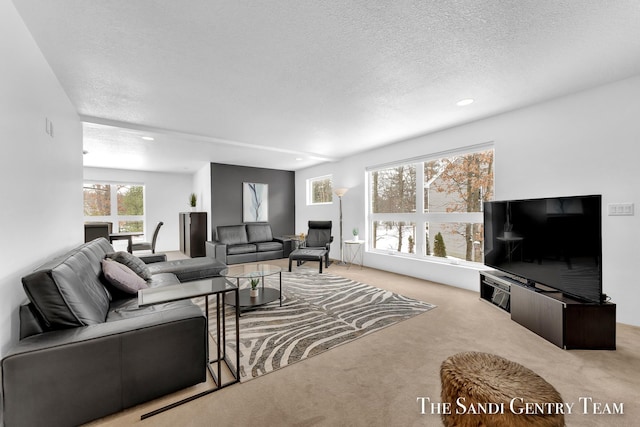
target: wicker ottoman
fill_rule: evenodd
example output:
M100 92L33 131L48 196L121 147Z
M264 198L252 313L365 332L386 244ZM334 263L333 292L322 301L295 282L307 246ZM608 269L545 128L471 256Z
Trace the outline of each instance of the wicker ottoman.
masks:
M450 404L450 410L441 417L445 426L469 427L474 426L510 427L523 426L564 427L563 400L554 387L528 368L516 363L492 354L473 352L466 352L451 356L442 363L440 373L442 386L441 403Z

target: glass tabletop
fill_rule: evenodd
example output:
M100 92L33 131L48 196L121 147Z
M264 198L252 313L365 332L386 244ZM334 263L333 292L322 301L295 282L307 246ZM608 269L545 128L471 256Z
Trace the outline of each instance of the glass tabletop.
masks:
M138 305L141 307L156 304L187 299L229 291L235 289L236 286L222 277L216 277L212 278L155 288L149 288L141 289L138 293Z
M225 277L238 278L242 278L263 277L279 273L282 271L281 267L268 264L249 264L247 265L239 265L227 267L221 271L220 275Z

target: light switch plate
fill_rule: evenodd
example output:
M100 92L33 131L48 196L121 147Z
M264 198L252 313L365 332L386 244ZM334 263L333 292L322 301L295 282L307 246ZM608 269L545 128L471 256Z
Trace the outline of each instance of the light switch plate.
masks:
M616 203L614 204L608 204L608 216L634 216L634 203Z

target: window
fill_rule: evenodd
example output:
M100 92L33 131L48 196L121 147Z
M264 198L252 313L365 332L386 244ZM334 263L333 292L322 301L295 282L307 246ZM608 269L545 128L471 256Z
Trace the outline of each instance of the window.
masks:
M415 253L415 223L400 221L374 221L372 227L375 232L375 247L382 250L406 253Z
M85 221L98 221L111 222L113 225L113 232L144 232L144 186L140 185L130 184L90 183L85 183L83 187L84 203L84 211Z
M373 202L372 209L373 213L408 213L415 212L416 208L416 170L415 165L402 165L397 167L373 172L373 189L372 193L373 197Z
M307 205L332 203L333 199L332 186L332 176L324 176L322 177L312 178L307 180Z
M493 167L494 155L493 148L483 147L438 155L409 161L389 167L373 168L367 171L370 204L369 211L369 237L371 249L375 251L410 254L416 257L444 257L483 263L483 223L482 202L493 199Z

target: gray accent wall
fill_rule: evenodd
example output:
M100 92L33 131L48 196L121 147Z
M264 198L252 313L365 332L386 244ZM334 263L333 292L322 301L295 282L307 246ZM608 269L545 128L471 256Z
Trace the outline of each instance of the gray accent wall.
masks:
M256 168L224 164L211 163L211 210L212 238L215 238L215 231L217 226L242 224L242 183L247 182L268 184L269 190L268 222L271 226L274 237L295 233L295 172L261 168Z

